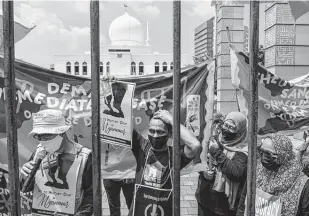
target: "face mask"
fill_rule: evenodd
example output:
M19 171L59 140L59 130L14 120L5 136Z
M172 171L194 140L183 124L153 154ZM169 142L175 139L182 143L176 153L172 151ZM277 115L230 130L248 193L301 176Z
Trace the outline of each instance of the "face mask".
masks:
M150 135L148 135L148 138L151 144L154 149L161 149L166 146L168 140L168 136L167 135L165 136L154 137Z
M237 135L236 133L232 133L227 130L222 130L222 134L223 138L227 141L231 141L235 139Z
M62 143L63 137L59 135L57 136L53 139L45 141L40 141L40 143L45 149L48 153L53 153L60 149Z
M269 154L266 153L262 155L261 160L262 165L267 169L273 171L277 171L280 167L281 165L276 162L276 157L274 157Z

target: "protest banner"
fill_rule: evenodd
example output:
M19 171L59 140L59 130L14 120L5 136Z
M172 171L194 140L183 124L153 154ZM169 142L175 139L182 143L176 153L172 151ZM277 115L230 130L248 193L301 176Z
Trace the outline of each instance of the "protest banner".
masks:
M272 73L259 64L259 72L258 76L259 80L259 105L258 135L262 136L269 133L275 133L279 131L288 135L297 133L297 132L309 129L309 84L308 79L306 80L307 76L305 76L292 82L290 82L279 77ZM232 85L237 89L238 101L241 110L247 117L248 113L249 83L249 58L244 53L239 51L231 44L230 48Z
M32 114L47 108L61 110L66 118L66 122L72 125L72 129L67 132L70 138L86 147L91 148L91 84L90 79L57 72L24 62L16 60L15 65L17 95L16 93L18 139L19 157L20 167L27 162L39 143L28 135L32 128ZM181 76L181 117L180 121L194 133L200 142L207 143L204 139L205 135L206 117L208 112L206 108L210 109L212 107L207 100L213 90L209 91L208 85L210 76L208 75L214 73L214 67L210 67L212 64L203 63L203 64L190 66L182 69ZM136 84L132 103L133 115L133 126L142 136L147 137L147 130L150 116L159 109L164 109L172 112L173 106L173 72L165 72L151 75L122 78L118 81L132 83ZM108 179L114 179L135 178L136 161L131 149L113 145L106 145L102 142L102 150L101 154L102 162L102 177ZM0 164L7 164L8 159L7 157L4 97L3 58L0 58L0 120L3 124L0 124ZM200 164L202 158L198 155L190 165L181 172L186 174L197 170L195 164ZM205 166L201 166L197 169L203 170Z
M276 196L266 193L260 189L258 188L256 189L255 208L255 216L281 216L281 210L282 206L280 197ZM246 204L245 213L244 215L247 215L247 206Z
M7 186L8 182L8 166L6 165L0 164L0 215L9 215L9 208L8 210L9 200L10 196L9 191ZM26 215L31 214L32 200L32 193L21 193L21 215Z
M108 82L104 81L100 83L102 84L101 100L101 122L100 120L101 141L104 143L126 147L131 148L132 146L132 133L133 129L132 118L132 100L134 95L135 83L117 82Z

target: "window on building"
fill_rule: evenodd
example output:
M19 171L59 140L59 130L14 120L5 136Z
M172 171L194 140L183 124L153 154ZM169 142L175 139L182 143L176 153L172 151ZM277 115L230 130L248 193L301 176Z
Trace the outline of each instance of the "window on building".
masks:
M100 75L103 75L103 64L104 63L100 62L100 68L99 66Z
M66 72L69 74L71 74L71 63L69 62L67 62L66 67Z
M155 62L155 73L159 73L160 68L159 67L159 62Z
M167 71L167 63L165 62L163 62L163 71Z
M173 70L173 62L171 62L170 65L170 70Z
M131 75L136 75L136 63L135 62L131 62Z
M110 75L110 62L107 62L106 65L106 75Z
M144 73L144 64L145 63L141 62L139 64L139 75L143 75Z
M82 66L83 70L83 75L87 75L87 63L85 62L84 61Z
M76 61L74 67L75 71L75 75L79 75L79 63L77 62Z

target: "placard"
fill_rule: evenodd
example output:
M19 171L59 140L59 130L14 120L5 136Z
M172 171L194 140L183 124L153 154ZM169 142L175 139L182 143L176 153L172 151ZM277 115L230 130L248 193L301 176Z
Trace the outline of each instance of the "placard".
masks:
M76 156L74 161L68 169L65 175L60 175L60 168L58 165L44 169L36 173L33 194L33 204L32 211L33 215L54 215L56 212L58 215L71 216L75 215L75 205L77 190L77 180L83 158L82 156ZM65 162L66 163L70 164L70 161Z
M100 131L101 141L104 143L126 147L131 148L132 144L132 124L133 126L132 117L132 100L134 95L135 87L135 83L119 82L110 82L102 81L101 84L101 93L100 100L101 108Z

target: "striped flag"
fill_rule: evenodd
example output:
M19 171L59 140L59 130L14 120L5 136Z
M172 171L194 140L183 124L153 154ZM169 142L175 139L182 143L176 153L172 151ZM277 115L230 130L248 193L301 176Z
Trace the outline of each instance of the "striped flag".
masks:
M292 14L295 20L295 21L302 16L308 12L309 12L309 1L306 1L303 0L299 1L288 1L289 4L291 9Z
M14 39L15 43L16 43L24 38L28 33L36 27L34 26L30 28L29 28L23 25L19 22L15 21L14 24ZM3 53L3 15L0 15L0 54ZM15 19L16 21L16 18Z

